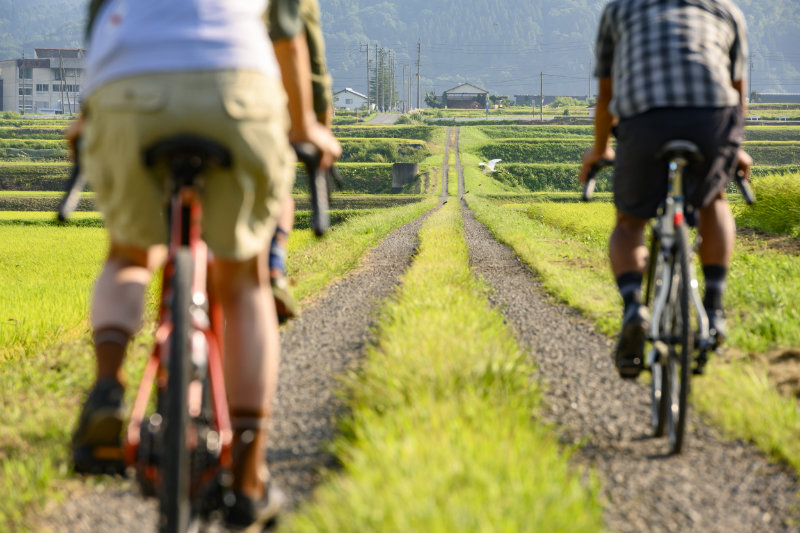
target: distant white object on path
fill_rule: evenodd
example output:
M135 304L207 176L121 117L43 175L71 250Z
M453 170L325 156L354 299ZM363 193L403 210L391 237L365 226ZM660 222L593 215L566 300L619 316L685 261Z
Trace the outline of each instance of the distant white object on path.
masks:
M478 166L483 167L485 173L486 172L494 172L495 170L495 165L499 162L503 160L501 159L493 159L488 161L488 163L480 162Z

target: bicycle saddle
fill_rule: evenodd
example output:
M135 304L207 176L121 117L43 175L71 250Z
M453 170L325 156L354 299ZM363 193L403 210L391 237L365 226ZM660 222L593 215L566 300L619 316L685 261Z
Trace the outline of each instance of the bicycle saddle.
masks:
M690 141L681 139L670 141L663 145L656 156L660 160L670 160L680 157L688 161L698 162L703 160L703 156L696 144Z
M151 168L163 162L171 166L178 165L188 165L196 171L201 171L210 166L229 168L232 163L232 157L228 149L210 138L194 135L175 135L158 141L144 151L143 156L145 166Z

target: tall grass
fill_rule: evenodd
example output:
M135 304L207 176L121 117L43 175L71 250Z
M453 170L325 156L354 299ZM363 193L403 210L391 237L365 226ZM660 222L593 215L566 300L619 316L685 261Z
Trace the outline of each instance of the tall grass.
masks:
M753 206L746 208L737 205L737 222L741 225L767 232L788 235L800 239L800 174L789 175L768 175L753 181L753 188L758 200Z
M351 412L333 449L344 465L341 475L330 474L310 503L288 522L287 531L385 532L518 531L598 531L603 527L596 483L591 475L584 484L567 463L568 455L561 452L554 434L535 418L541 396L532 380L534 370L518 349L499 312L491 309L486 300L486 290L470 273L458 206L452 201L425 223L420 233L420 253L404 279L401 293L387 305L379 322L379 344L369 351L362 372L347 379Z

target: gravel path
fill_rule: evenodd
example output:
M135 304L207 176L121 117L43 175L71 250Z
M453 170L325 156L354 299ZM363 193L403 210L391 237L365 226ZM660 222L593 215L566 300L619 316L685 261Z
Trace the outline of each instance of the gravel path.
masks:
M624 381L618 377L610 356L613 344L608 338L595 332L591 324L572 309L556 303L544 293L535 274L515 257L509 248L495 240L486 227L475 220L473 213L461 204L472 269L492 287L491 303L502 311L521 344L528 350L538 366L541 380L546 384L547 419L560 426L565 442L584 443L576 457L578 463L594 466L603 480L607 528L621 532L690 531L715 532L798 531L797 478L786 466L771 464L753 447L744 443L723 441L714 430L692 413L686 451L679 456L666 456L667 440L649 438L649 388L639 383Z
M336 377L355 365L370 337L370 331L381 302L391 295L416 250L418 231L426 215L396 230L366 256L358 268L330 287L311 304L304 307L302 315L281 332L282 359L281 373L268 455L272 473L287 493L292 507L308 497L320 478L319 469L334 466L333 458L322 450L334 434L336 418L343 406L335 394L337 387ZM50 508L35 522L34 531L72 532L130 532L155 531L156 501L142 499L132 482L112 482L98 488L75 481L65 503ZM219 531L221 527L211 526L210 532Z

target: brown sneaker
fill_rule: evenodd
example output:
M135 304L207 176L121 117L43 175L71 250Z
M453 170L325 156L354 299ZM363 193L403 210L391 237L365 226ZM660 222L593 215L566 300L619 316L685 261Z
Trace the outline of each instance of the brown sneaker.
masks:
M273 522L286 504L288 499L285 494L271 479L266 486L264 498L259 499L251 498L240 493L233 491L230 504L226 505L226 524L230 529L241 532L250 533L260 532L266 526Z
M124 389L114 378L105 378L98 381L89 394L81 413L78 424L72 439L72 450L74 469L76 473L99 474L123 474L124 466L121 442L121 432L123 425L125 410L123 399Z
M299 307L295 299L292 294L288 280L285 276L271 277L271 286L275 302L276 309L279 321L282 324L299 315Z

